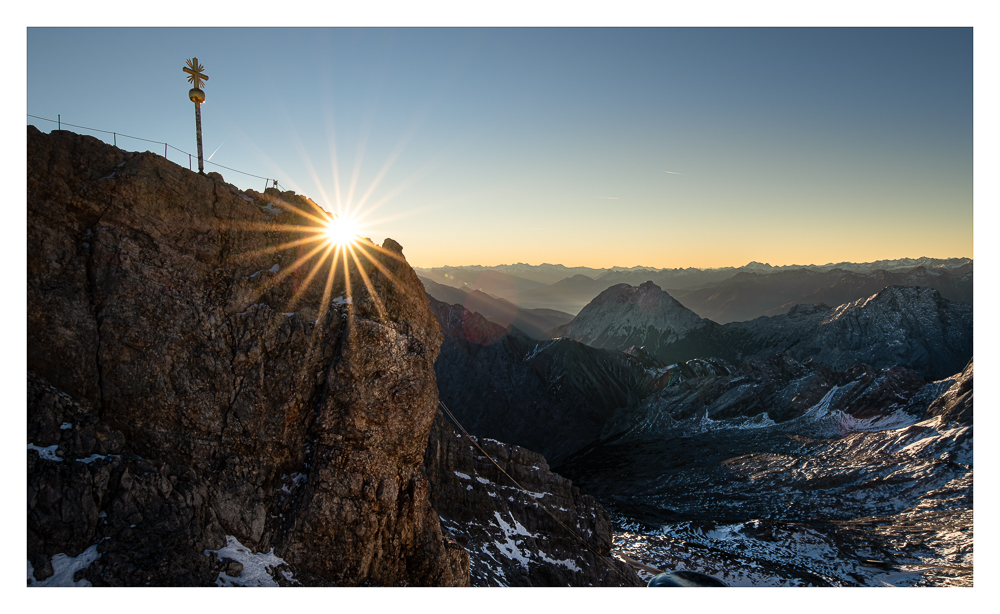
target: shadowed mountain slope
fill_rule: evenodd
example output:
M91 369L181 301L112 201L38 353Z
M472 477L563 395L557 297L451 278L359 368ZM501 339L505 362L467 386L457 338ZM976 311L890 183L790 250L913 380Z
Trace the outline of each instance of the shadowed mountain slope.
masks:
M503 329L459 305L445 305L431 299L432 309L442 323L445 339L435 367L441 397L467 429L480 436L504 440L543 453L551 462L555 462L598 436L606 420L617 408L637 402L655 387L657 362L619 352L593 348L569 339L538 341L528 338L515 328Z
M459 304L476 313L481 315L491 322L505 328L512 325L528 336L534 339L547 339L549 330L568 322L574 317L570 314L550 309L521 309L509 301L492 296L479 290L468 291L439 284L427 279L421 279L429 296L447 304Z

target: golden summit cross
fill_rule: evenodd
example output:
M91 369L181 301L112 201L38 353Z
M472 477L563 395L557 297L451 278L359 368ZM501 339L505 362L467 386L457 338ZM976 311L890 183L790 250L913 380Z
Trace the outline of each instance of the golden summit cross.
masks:
M200 106L205 100L205 92L201 89L202 81L206 81L210 78L203 73L205 67L199 63L197 57L186 60L187 66L181 69L188 74L187 80L194 86L189 91L189 99L195 104L196 116L196 130L199 173L204 175L202 136Z
M193 57L195 58L186 60L187 67L184 67L182 70L190 75L187 78L190 83L192 83L194 88L201 89L202 81L206 81L210 78L203 73L205 67L199 63L197 57Z

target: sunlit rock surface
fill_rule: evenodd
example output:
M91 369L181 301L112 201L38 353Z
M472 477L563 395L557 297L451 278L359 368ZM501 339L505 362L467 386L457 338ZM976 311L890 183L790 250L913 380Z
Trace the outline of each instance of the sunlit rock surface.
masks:
M290 193L243 193L216 175L200 176L151 153L127 153L92 138L63 131L46 135L29 126L27 158L28 340L28 558L33 582L47 581L58 561L73 560L96 546L96 557L73 575L95 585L207 585L238 568L215 555L233 538L247 551L278 556L288 568L271 572L277 582L325 585L468 585L468 554L442 533L420 466L438 399L433 367L442 336L419 281L393 240L381 247L362 245L371 256L349 266L350 291L345 291L343 260L333 272L313 243L292 243L311 234L293 227L314 224L287 206L314 213L308 200Z

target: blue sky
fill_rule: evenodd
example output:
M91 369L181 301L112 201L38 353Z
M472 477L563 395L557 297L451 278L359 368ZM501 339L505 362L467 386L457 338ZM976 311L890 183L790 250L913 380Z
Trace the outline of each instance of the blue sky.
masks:
M777 265L924 256L973 257L973 29L677 28L545 28L271 29L29 28L27 32L27 114L169 143L195 153L193 104L188 100L183 60L197 55L209 77L203 114L205 156L225 166L270 178L335 210L338 202L362 210L372 239L395 238L415 266L557 262L572 266L738 266L753 259ZM241 188L263 190L264 180L207 165ZM119 138L119 147L162 153L162 146ZM48 132L55 125L29 117L27 121ZM187 157L170 150L168 158L187 167Z

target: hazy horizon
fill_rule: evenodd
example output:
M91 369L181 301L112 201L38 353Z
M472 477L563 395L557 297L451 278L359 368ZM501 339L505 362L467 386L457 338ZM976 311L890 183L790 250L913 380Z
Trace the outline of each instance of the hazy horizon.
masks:
M466 268L476 267L487 268L522 265L531 266L563 266L570 269L576 268L609 269L632 269L636 268L665 269L696 268L705 269L728 268L739 268L755 262L762 265L769 265L776 268L823 266L848 262L859 264L882 261L900 260L904 259L919 260L927 259L938 260L965 259L974 260L972 256L901 256L896 258L883 258L876 260L867 261L847 260L843 259L824 262L778 264L756 260L752 260L739 264L733 264L710 267L651 266L647 265L614 265L599 267L595 267L583 265L569 265L557 262L546 262L535 264L520 261L495 264L446 264L430 266L424 266L410 261L410 265L417 269Z

